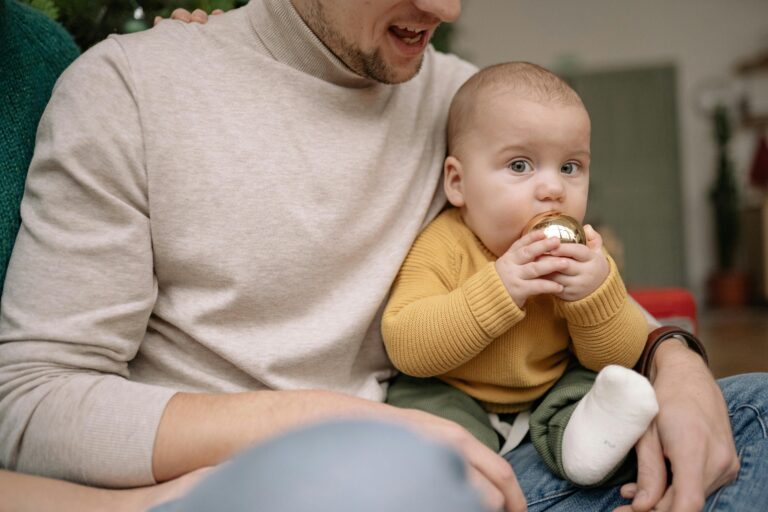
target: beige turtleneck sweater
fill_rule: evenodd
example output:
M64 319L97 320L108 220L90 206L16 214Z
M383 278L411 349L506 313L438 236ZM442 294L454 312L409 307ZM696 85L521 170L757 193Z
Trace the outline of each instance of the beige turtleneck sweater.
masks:
M379 84L353 74L318 41L286 0L253 0L247 7L213 18L205 25L165 21L149 32L110 38L85 53L61 77L42 120L22 206L22 225L7 276L0 320L0 466L103 486L133 486L153 483L151 460L156 430L167 402L176 391L236 392L245 390L323 388L381 401L384 394L382 383L392 372L379 335L380 310L399 267L420 229L436 215L444 202L436 192L445 151L444 129L450 97L475 68L457 58L428 51L418 77L398 86Z

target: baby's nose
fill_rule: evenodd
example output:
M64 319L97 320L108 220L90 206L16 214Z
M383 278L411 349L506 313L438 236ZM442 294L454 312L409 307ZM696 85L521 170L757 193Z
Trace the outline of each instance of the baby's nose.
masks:
M542 173L537 188L537 198L540 200L558 200L563 198L565 191L565 189L563 181L559 174L555 175L551 173Z

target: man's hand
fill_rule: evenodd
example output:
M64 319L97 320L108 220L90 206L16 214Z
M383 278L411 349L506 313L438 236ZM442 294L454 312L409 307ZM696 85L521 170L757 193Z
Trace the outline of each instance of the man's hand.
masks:
M514 243L495 263L497 272L510 295L517 305L522 308L529 297L542 294L551 294L556 295L563 292L563 285L544 277L564 270L569 262L565 258L545 256L562 245L558 238L546 238L543 232L537 230L523 236Z
M200 9L196 9L191 13L185 9L181 8L176 8L171 15L171 19L182 21L186 23L191 23L193 22L203 24L207 23L208 19L208 14L204 11ZM211 14L214 15L222 14L224 11L220 9L214 9ZM154 20L153 25L157 25L163 18L157 15Z
M584 245L575 243L561 244L558 248L550 252L550 256L554 257L567 258L567 264L563 269L549 277L553 281L563 286L563 291L554 295L560 299L567 301L575 301L586 297L598 288L607 278L609 271L608 261L602 251L602 237L589 225L584 226L588 244Z
M153 471L157 481L166 481L202 467L217 465L247 447L289 430L320 421L348 418L367 418L396 423L415 430L430 439L446 443L460 453L467 462L469 480L481 491L490 511L521 512L526 510L526 503L513 471L508 462L474 438L470 433L455 423L421 411L404 409L347 395L322 390L264 391L227 394L178 393L170 400L161 420L153 454Z
M617 508L617 512L644 512L652 509L657 511L690 512L701 510L708 495L736 478L740 467L733 440L727 409L720 390L701 358L678 341L671 340L659 347L654 360L655 374L651 375L660 408L658 416L636 446L638 458L638 482L623 486L621 492L624 497L633 500L632 504ZM666 457L669 461L672 474L671 486L667 487Z
M455 423L418 410L395 409L396 415L428 438L444 442L460 452L468 463L468 478L481 493L490 511L520 512L527 510L526 502L511 465L504 459L480 442L466 430Z

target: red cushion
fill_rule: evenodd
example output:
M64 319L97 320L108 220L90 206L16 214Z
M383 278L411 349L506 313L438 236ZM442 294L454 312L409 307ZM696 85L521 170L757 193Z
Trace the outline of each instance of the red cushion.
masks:
M670 324L691 329L695 335L696 326L696 305L694 297L687 289L670 287L668 288L635 288L629 290L630 295L653 316L663 324Z

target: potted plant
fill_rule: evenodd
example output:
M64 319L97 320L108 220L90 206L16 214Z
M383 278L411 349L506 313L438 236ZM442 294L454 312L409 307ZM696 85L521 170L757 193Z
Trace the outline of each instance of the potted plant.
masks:
M721 104L714 108L712 115L715 139L717 146L717 162L716 177L709 195L714 211L715 237L718 267L710 278L709 297L711 305L722 307L743 306L747 301L747 283L746 276L736 268L736 260L740 238L740 208L739 193L731 160L728 151L728 145L731 135L731 127L727 108Z

